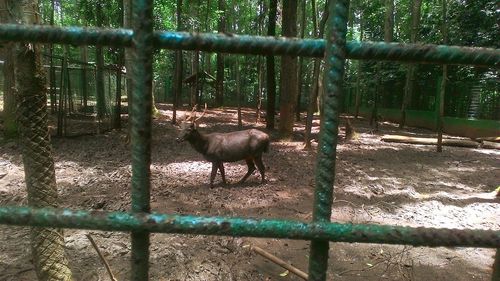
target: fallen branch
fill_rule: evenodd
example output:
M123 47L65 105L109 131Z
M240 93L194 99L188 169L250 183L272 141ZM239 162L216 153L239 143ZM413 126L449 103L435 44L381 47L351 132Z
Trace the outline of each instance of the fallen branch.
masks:
M497 149L500 150L500 143L493 142L489 141L482 141L481 148L493 149Z
M86 236L89 240L96 251L97 252L109 275L111 280L113 281L117 281L117 280L114 276L108 263L98 248L97 244L95 242L91 236L90 234L86 234Z
M256 246L250 246L250 249L256 253L264 257L282 267L297 275L298 276L303 279L306 280L308 279L308 274L287 263L279 258Z
M483 141L498 142L496 143L500 142L500 137L484 137L482 138L477 138L475 139L479 141Z
M433 145L437 145L437 138L430 138L412 137L397 135L383 135L382 140L386 142L407 143L414 144ZM500 149L500 146L496 146L491 143L485 145L475 141L470 140L456 139L442 139L442 145L449 146L467 147L476 148L487 148Z

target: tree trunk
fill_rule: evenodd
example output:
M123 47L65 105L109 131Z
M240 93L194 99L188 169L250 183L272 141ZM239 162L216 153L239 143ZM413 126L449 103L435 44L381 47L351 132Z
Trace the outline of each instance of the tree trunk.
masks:
M191 91L191 106L197 105L198 108L197 110L199 110L200 105L198 104L197 103L198 89L198 83L199 79L196 79L193 83ZM193 54L192 73L195 74L199 74L199 51L195 51Z
M100 124L102 122L106 114L105 98L104 79L104 69L103 71L104 63L104 59L103 50L102 46L96 46L96 100L97 114L97 118ZM103 17L102 6L102 2L96 2L96 23L98 27L102 27Z
M116 74L116 85L115 100L115 104L113 122L113 129L121 129L121 110L122 80L122 69L124 62L124 51L122 47L117 50L118 54ZM119 16L119 21L121 26L124 26L124 16L122 12ZM123 11L124 5L123 0L119 1L120 10Z
M283 56L281 65L280 88L281 91L280 96L280 111L279 134L281 139L290 139L293 132L293 128L295 107L297 96L297 57ZM287 37L296 37L297 33L297 0L283 0L282 36Z
M236 64L235 68L236 76L236 85L237 103L238 129L242 129L242 124L241 105L241 91L240 84L241 86L240 80L239 57L236 57Z
M173 111L172 124L177 124L177 109L179 105L179 100L181 96L182 90L182 81L183 65L182 50L175 51L175 70L173 80ZM181 16L182 12L182 0L177 0L176 16L177 24L177 31L182 31L182 20Z
M355 118L357 119L359 115L359 110L361 99L361 84L362 70L363 60L358 60L357 63L358 68L356 80L356 87L355 108ZM359 41L363 41L364 37L363 15L361 12L360 19L360 36Z
M443 65L442 74L441 85L439 94L436 105L438 110L437 119L437 152L442 152L442 139L443 127L444 105L444 101L445 97L448 72L447 65ZM448 31L447 8L447 0L442 0L442 27L443 45L448 45Z
M16 62L15 67L15 74L19 100L18 112L21 137L21 142L29 206L38 208L58 206L58 197L56 185L54 162L52 157L49 137L47 103L47 94L45 80L45 75L37 45L25 43L18 43L14 49ZM64 252L64 242L62 230L34 226L31 230L31 243L33 255L33 261L38 280L71 280L71 272L68 266L68 261ZM38 4L36 0L30 1L10 1L10 9L22 24L38 24Z
M264 72L263 59L260 55L258 58L257 68L258 84L258 88L256 94L256 124L260 124L261 118L262 101L263 97L264 81ZM265 6L263 0L260 0L259 3L258 30L258 35L263 35L263 27L264 25L263 20L265 16Z
M266 56L267 91L268 95L267 97L266 116L266 128L269 130L273 130L275 121L275 108L276 92L276 88L275 65L274 56ZM268 29L267 36L276 36L276 27L277 5L277 0L270 0L269 17L268 25Z
M412 98L414 90L417 67L416 65L410 64L408 67L405 84L405 90L402 103L401 112L401 118L399 126L401 128L405 127L406 117L406 109ZM410 42L415 43L419 40L418 36L420 24L421 8L422 0L412 0L411 23L411 27Z
M260 123L261 116L262 100L263 87L264 81L264 71L263 66L262 59L260 56L258 59L257 68L258 84L258 88L256 94L256 124Z
M17 138L18 134L18 123L16 119L16 94L15 90L16 88L14 71L15 67L15 62L13 48L15 43L5 42L1 50L4 61L3 70L4 79L3 96L3 117L4 137L8 139L11 138ZM9 13L8 1L2 0L4 1L0 1L0 23L15 23L12 13Z
M375 131L378 131L378 106L380 101L381 81L381 76L383 72L384 66L385 64L381 62L378 62L376 68L376 82L372 112L370 119L370 127L374 121L375 123ZM385 0L385 6L384 29L384 42L388 43L393 41L394 17L394 0Z
M303 76L303 67L304 69L303 63L304 65L303 57L299 57L298 68L297 90L297 92L296 116L295 117L296 121L300 121L301 105L302 90ZM300 34L300 38L303 39L305 35L306 17L306 0L300 0L301 2L301 13L300 28L301 26Z
M126 84L127 106L128 117L127 130L127 142L131 134L131 129L132 121L131 123L132 106L133 100L132 96L133 83L132 79L133 51L131 48L124 48L124 61L126 72L125 80ZM123 27L130 29L132 28L132 7L131 0L120 0L123 1Z
M88 62L88 47L86 46L81 46L80 49L80 56L83 63L80 75L81 75L82 94L83 104L83 108L84 112L87 112L88 102L87 73L87 67L86 63ZM54 74L54 86L55 84L55 72Z
M201 69L204 69L207 73L211 74L211 54L208 52L204 52L202 56L201 67ZM210 0L207 0L206 3L207 7L206 8L204 27L204 32L209 32L210 30L210 23L209 19L210 11L211 3L210 5ZM206 82L207 81L203 80L202 81L198 98L198 104L201 104L201 98L203 94L204 89L205 89Z
M216 85L215 106L223 106L224 86L224 54L220 53L217 53L217 62ZM223 0L218 0L218 9L221 14L219 17L218 26L218 33L224 33L226 24L225 5Z
M309 102L306 120L305 137L305 148L310 150L311 146L311 135L313 116L316 107L317 109L316 103L318 99L319 87L319 76L321 59L316 59L314 63L313 74L313 80L312 89L310 93ZM317 38L322 38L324 33L325 26L329 15L328 11L328 7L329 1L327 0L325 3L325 7L323 15L320 22L319 33L318 28L314 26L314 36ZM316 16L316 9L315 0L311 0L313 15L313 25L317 23Z
M54 114L56 111L57 104L56 83L56 76L55 72L53 54L54 50L54 46L53 44L49 44L49 53L50 59L49 57L50 63L49 61L50 68L49 70L50 100L51 107L50 108L51 113ZM55 4L55 0L51 0L51 6L50 25L54 26Z

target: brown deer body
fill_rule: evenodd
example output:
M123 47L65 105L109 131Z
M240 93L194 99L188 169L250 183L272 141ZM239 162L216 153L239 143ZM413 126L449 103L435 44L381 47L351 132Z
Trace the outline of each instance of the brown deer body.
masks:
M234 162L242 160L246 161L248 167L248 171L238 183L242 183L254 172L257 167L261 175L262 182L265 182L265 168L262 159L262 154L268 151L270 142L268 134L256 129L251 129L226 133L215 133L203 134L197 130L196 121L202 117L190 122L185 122L181 124L181 130L177 139L178 142L187 141L191 144L194 149L203 155L206 160L212 162L212 170L210 178L210 187L213 187L213 182L219 169L224 184L226 182L223 162Z

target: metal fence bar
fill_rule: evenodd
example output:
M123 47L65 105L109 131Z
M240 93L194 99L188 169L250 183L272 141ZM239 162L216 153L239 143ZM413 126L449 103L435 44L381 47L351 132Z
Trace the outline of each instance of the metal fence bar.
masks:
M293 55L309 57L323 57L325 49L325 40L319 39L309 39L301 40L258 36L234 35L230 36L221 34L172 32L155 31L154 36L154 44L156 48L176 49L261 55ZM500 68L500 50L489 48L479 48L426 44L413 44L374 42L362 42L352 41L346 43L346 58L354 59L384 60L402 62L448 64L460 64ZM101 45L130 47L132 45L133 31L128 29L105 29L70 27L32 26L27 26L8 24L1 24L0 29L0 38L5 41L23 41L79 45Z
M152 84L152 78L153 72L152 63L153 51L152 36L153 26L152 15L153 5L152 0L134 0L132 3L132 12L134 31L134 42L133 75L132 112L131 118L132 126L131 130L132 160L132 212L137 213L150 213L150 174L151 152ZM133 231L131 234L132 248L131 268L132 276L131 280L137 281L148 280L149 264L149 245L150 241L149 232L145 231Z
M61 228L86 229L110 231L141 231L145 232L195 234L246 237L255 237L282 238L304 240L318 239L339 242L381 243L388 244L405 244L417 246L449 246L495 248L500 248L500 231L486 230L468 230L406 227L388 225L337 223L329 222L307 223L295 220L259 219L227 217L179 215L152 213L114 212L76 210L45 208L41 209L26 207L0 207L0 224L27 226L47 226Z
M314 202L313 217L313 222L330 222L333 196L333 188L335 176L335 165L339 118L339 106L343 89L342 89L346 51L345 46L346 42L347 24L347 13L349 5L349 0L330 1L328 9L330 13L327 24L328 29L326 35L327 41L325 59L326 64L325 69L324 83L326 92L324 100L324 110L319 139L316 174L316 182ZM310 248L309 269L309 280L320 281L326 280L328 266L329 248L329 240L312 240Z

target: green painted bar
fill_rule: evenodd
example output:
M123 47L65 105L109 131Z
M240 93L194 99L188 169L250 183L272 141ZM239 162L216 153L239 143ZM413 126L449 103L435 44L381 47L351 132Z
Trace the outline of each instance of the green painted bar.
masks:
M191 33L155 31L154 36L154 44L156 48L195 50L243 54L266 55L293 55L309 57L324 57L325 41L318 39L290 39L270 37L238 35L229 35L205 33ZM346 43L347 59L359 59L382 60L419 63L454 64L473 65L487 67L500 68L500 50L489 48L480 48L424 44L410 44L375 42L362 42L352 41ZM73 27L27 26L8 24L0 24L0 37L4 41L25 41L47 43L83 45L123 46L128 47L132 46L133 31L128 29L104 29Z
M150 180L152 113L152 84L153 68L152 66L153 54L153 0L134 0L132 3L132 12L134 31L134 51L132 73L133 85L131 119L131 145L132 149L131 153L132 161L132 188L131 192L132 206L132 212L137 213L150 213ZM131 280L137 281L148 280L149 272L149 247L150 241L149 232L145 231L133 231L131 234L132 248L131 261Z
M27 226L45 226L65 228L113 231L140 231L160 233L175 233L224 236L284 238L302 240L320 239L335 242L350 242L396 244L405 244L417 246L446 246L469 247L500 248L500 231L484 230L466 230L404 227L400 226L360 224L322 223L306 223L294 220L260 219L229 217L216 217L161 214L157 213L145 214L126 212L111 212L59 209L40 209L25 207L0 207L0 224Z
M324 112L320 130L315 181L315 190L313 216L313 222L318 223L330 222L332 210L333 193L335 177L336 149L338 138L338 132L340 108L340 104L343 94L343 83L344 69L346 54L347 12L349 8L349 0L329 1L329 15L327 23L328 28L326 35L327 40L325 59L326 64L324 78L325 87L324 106ZM329 252L329 241L316 239L311 241L309 264L309 281L322 281L327 280L327 275Z

